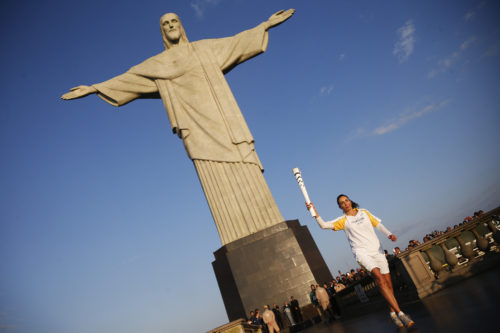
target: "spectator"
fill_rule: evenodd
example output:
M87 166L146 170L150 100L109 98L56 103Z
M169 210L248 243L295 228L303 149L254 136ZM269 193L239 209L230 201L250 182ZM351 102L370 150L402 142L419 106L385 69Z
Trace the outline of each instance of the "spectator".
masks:
M292 314L293 317L295 322L298 323L302 322L303 320L300 308L299 303L295 298L294 300L294 296L291 296L290 298L290 302Z
M257 325L262 329L263 333L268 333L267 330L267 326L264 322L261 314L259 308L255 309L255 314Z
M326 291L330 300L331 300L331 299L333 296L327 283L323 283L323 286L322 286Z
M254 311L250 311L250 317L248 321L247 322L248 324L257 325L258 325L258 324L257 320L255 316L255 312Z
M328 289L330 296L331 294L331 298L333 298L336 292L335 293L335 288L336 280L334 279L332 279L329 285L327 291Z
M334 320L335 319L339 319L340 317L340 309L335 298L336 290L336 286L337 284L335 279L332 279L328 288L329 294L331 295L330 300L331 308Z
M272 309L271 309L274 314L276 322L277 323L280 330L284 328L281 314L279 310L279 306L276 304L274 304Z
M269 305L264 305L264 312L262 316L264 322L267 326L269 333L274 333L275 331L278 333L280 332L280 328L278 327L274 313L269 309Z
M292 312L291 307L286 300L284 303L283 309L283 313L285 314L289 321L292 326L296 325L296 323L293 316L292 317Z
M316 285L316 297L318 301L319 305L318 307L321 316L323 320L327 320L327 321L332 317L330 313L329 312L330 298L325 288L321 287L318 283L318 285Z
M312 305L313 305L313 308L315 308L320 316L321 316L321 311L319 308L319 303L318 299L316 295L316 288L314 284L311 284L311 291L309 295L310 300Z
M341 282L339 282L335 284L334 289L335 287L335 292L337 293L346 288L346 286Z

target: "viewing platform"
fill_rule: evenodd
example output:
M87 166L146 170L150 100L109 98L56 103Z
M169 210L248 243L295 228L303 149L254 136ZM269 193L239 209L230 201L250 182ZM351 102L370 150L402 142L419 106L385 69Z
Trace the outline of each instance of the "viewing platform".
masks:
M368 332L372 333L385 332L420 332L424 333L445 332L493 332L498 331L498 324L496 320L500 304L500 266L462 281L425 298L409 302L402 302L402 309L412 317L416 324L410 328L398 329L391 321L385 304L381 303L372 307L371 311L359 316L355 316L330 323L318 323L300 332L309 333L344 332L354 333ZM280 331L284 333L289 332L288 329Z
M404 252L389 260L394 291L403 311L411 316L416 323L415 327L399 329L391 322L387 306L374 281L368 276L352 284L335 295L336 310L341 312L341 318L330 322L321 321L310 304L301 308L305 320L302 324L283 329L282 333L304 332L309 333L338 332L467 332L489 332L498 331L498 324L495 319L500 307L500 234L500 206L471 222L466 223L442 235ZM239 324L235 321L211 331L210 333L235 332L256 333L261 331L254 326L244 324L243 319Z

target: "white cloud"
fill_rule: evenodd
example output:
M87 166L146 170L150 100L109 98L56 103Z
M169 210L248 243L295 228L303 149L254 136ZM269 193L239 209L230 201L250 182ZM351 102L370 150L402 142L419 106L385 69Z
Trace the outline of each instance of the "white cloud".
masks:
M479 3L476 7L470 10L465 14L463 18L465 22L469 22L475 20L477 11L481 9L487 3L483 1L484 2Z
M365 137L374 136L378 136L386 134L398 129L402 127L412 120L416 119L421 117L427 113L438 110L442 108L450 102L450 99L445 99L440 102L430 103L424 106L418 107L414 107L408 108L394 119L387 121L385 125L369 130L362 127L354 129L348 134L346 138L346 142L349 142L355 139L359 139Z
M357 128L349 133L347 136L346 141L349 142L355 139L356 139L367 136L368 134L364 128Z
M398 58L400 63L405 62L414 51L415 39L415 28L414 24L412 20L408 20L405 24L397 30L397 32L399 39L394 46L393 53Z
M413 108L406 111L400 114L397 118L392 120L387 124L383 126L378 127L371 132L372 135L383 135L398 129L406 124L411 120L419 118L425 114L432 111L439 110L451 101L448 99L442 101L438 103L432 103L418 109Z
M372 133L376 135L382 135L390 132L400 127L401 126L395 123L393 123L388 125L380 127L374 130Z
M190 3L191 8L193 8L197 17L202 17L203 15L203 11L200 5L198 0L196 3Z
M345 58L345 54L340 54L339 57L339 61L341 61Z
M449 56L438 61L438 69L433 69L428 73L427 77L432 78L438 74L439 72L443 72L450 68L453 64L462 54L466 50L476 41L476 37L472 36L466 40L460 45L458 49L451 53Z
M330 85L328 86L324 86L320 88L320 96L325 96L329 95L333 92L334 86L335 85Z
M463 51L470 47L470 45L476 41L476 37L474 35L467 40L462 43L460 47L460 50Z
M457 51L455 51L449 56L439 61L438 63L441 67L442 69L446 69L450 67L454 60L458 57L460 53Z
M473 10L471 10L465 14L464 17L464 21L469 22L467 21L471 21L474 17L475 15L475 11Z
M428 78L432 78L438 74L438 71L436 69L432 69L428 74L427 76Z
M190 3L191 8L195 11L195 15L200 18L204 16L204 13L207 6L215 6L222 0L196 0Z

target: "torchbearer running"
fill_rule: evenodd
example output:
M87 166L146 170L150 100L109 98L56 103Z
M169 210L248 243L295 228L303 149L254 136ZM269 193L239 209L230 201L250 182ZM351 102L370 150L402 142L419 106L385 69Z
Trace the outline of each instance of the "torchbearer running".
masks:
M313 203L306 203L307 208L314 211L313 215L322 229L331 229L334 231L344 230L355 258L359 264L368 270L378 286L390 309L390 316L393 322L399 327L410 327L414 325L414 321L406 314L402 312L394 295L388 263L374 229L377 229L394 242L397 240L396 236L383 226L380 219L371 214L367 209L360 209L358 204L350 200L347 195L341 194L337 198L337 204L345 214L331 221L325 222L319 215Z

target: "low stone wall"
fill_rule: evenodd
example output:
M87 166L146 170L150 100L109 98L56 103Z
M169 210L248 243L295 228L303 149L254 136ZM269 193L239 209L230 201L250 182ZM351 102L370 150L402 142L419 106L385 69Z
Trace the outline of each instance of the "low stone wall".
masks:
M498 223L492 217L500 214L500 206L472 222L467 223L432 240L402 253L398 257L402 262L416 288L419 297L422 298L435 292L451 284L497 265L500 258L500 231Z
M249 324L243 319L239 319L229 323L216 328L207 332L208 333L262 333L262 331L260 327L253 325Z

